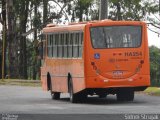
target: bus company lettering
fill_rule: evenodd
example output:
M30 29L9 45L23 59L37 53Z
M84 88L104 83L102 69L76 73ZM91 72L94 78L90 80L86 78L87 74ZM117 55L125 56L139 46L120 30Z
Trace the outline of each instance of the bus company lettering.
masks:
M126 62L130 60L126 59L118 59L113 58L109 59L110 64L111 63L118 62Z
M125 52L125 56L132 56L130 57L134 56L132 57L136 56L134 57L141 56L142 56L142 52Z

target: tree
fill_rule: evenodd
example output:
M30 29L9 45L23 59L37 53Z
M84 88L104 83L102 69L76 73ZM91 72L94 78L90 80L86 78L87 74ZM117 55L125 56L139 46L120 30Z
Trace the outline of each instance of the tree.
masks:
M40 1L36 0L31 1L33 2L34 10L33 26L33 27L37 27L37 28L42 24L41 21L41 15L39 11L38 10L39 4L40 6ZM35 81L37 74L38 69L37 71L38 67L37 69L38 60L36 59L37 57L37 55L35 54L34 53L36 53L36 46L34 44L34 49L33 54L35 55L31 57L33 57L33 61L31 62L33 62L32 66L33 70L33 74L31 75L33 75L32 77ZM33 42L37 41L37 37L38 33L37 35L37 29L35 29L34 32L34 41ZM45 5L46 1L44 2L43 0L45 8L46 6L46 3ZM46 11L44 12L47 12L46 8L45 9ZM48 16L46 15L42 14L45 16ZM45 17L42 18L45 19Z
M7 15L8 27L7 34L8 32L7 37L8 53L8 77L16 78L18 76L18 72L17 65L18 65L17 60L17 55L16 57L17 53L17 41L15 37L15 29L14 31L15 25L14 27L15 23L14 19L15 17L13 9L13 0L7 0Z
M109 18L115 20L138 20L136 21L144 20L147 14L154 13L158 12L158 4L154 4L156 3L153 1L136 0L110 0L110 6L109 4L110 9Z
M0 80L2 76L2 46L0 46ZM0 38L0 45L2 45L2 42Z
M2 43L0 47L1 48L2 48L1 52L2 50L1 54L2 58L1 56L1 62L2 66L1 64L2 67L0 68L1 70L0 71L2 71L2 80L6 74L6 60L5 62L6 56L6 37L7 39L6 34L6 1L5 0L1 0L1 4L2 12L0 15L0 21L3 26L2 35Z
M94 12L91 10L91 6L94 4L94 0L70 0L70 1L67 7L67 11L70 16L71 14L71 21L73 22L77 20L75 19L79 19L79 21L84 21L88 20L91 12Z
M48 0L43 0L43 24L45 24L49 21L47 21L48 17Z
M26 0L14 0L14 8L15 20L18 25L17 26L14 32L15 32L16 39L14 39L14 43L15 41L18 45L17 50L18 48L19 54L16 56L19 56L19 66L18 64L19 68L19 73L21 78L27 79L27 58L26 53L27 55L26 44L26 37L22 36L22 33L25 33L27 29L28 18L29 10L29 5L30 1Z
M2 39L1 38L2 36L0 36L0 80L2 77ZM0 24L3 24L2 15L2 13L0 13ZM0 8L2 8L2 1L0 0ZM0 30L0 35L1 35L1 31Z
M150 49L150 68L151 82L153 86L157 86L158 84L159 81L160 83L160 72L159 74L160 68L160 49L154 46L151 46Z
M116 20L127 20L144 21L148 21L154 28L155 29L151 29L148 27L149 30L160 35L159 28L160 30L159 23L160 25L160 20L155 14L159 12L160 9L159 2L158 0L149 0L151 1L139 0L109 0L110 13L109 14L109 19Z

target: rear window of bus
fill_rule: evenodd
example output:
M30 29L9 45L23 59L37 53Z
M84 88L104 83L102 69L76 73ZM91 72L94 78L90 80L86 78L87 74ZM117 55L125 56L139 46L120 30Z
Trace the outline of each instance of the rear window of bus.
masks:
M136 48L141 46L142 36L142 27L140 26L105 26L101 27L101 26L99 27L91 27L90 29L92 45L93 45L93 48Z

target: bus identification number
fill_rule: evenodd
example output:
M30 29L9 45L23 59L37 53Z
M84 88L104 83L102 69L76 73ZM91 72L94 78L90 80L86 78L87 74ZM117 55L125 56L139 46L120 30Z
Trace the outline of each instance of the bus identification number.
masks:
M139 56L142 56L142 52L125 52L125 56L137 56L135 57Z
M123 75L123 71L113 71L113 75Z

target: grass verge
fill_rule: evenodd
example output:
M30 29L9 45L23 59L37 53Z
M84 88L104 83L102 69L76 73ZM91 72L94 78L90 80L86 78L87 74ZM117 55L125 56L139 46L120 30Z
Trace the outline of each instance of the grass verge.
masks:
M150 95L153 95L160 96L160 87L148 87L144 92Z
M5 79L3 82L0 78L0 85L12 85L25 86L39 87L41 86L40 80L24 80L10 79Z

